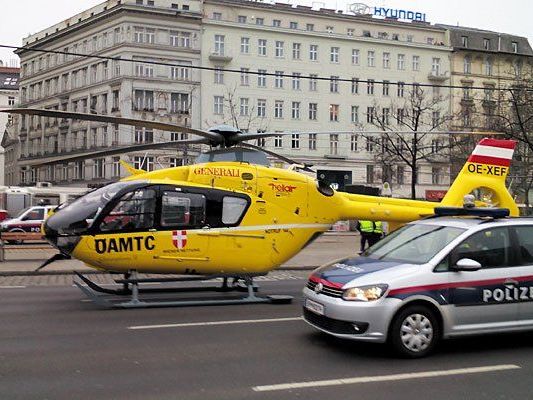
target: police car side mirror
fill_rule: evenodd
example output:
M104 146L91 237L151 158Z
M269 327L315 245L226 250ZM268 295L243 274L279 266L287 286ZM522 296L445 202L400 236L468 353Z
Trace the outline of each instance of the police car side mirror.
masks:
M456 271L476 271L482 268L481 264L478 262L474 260L467 258L463 258L459 260L458 260L456 264L452 269Z

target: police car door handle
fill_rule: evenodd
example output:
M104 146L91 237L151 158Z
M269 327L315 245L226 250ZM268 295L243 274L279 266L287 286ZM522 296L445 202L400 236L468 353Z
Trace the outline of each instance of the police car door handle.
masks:
M517 281L513 279L509 278L504 281L505 286L506 285L518 285L518 281Z

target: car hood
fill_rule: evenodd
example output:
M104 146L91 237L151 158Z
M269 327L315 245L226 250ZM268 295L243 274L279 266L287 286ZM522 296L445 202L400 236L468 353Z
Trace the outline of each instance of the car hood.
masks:
M369 274L372 274L391 269L411 265L401 261L385 261L364 257L356 257L338 261L333 264L321 267L313 272L312 277L317 278L325 283L335 287L341 287L355 279L358 279Z

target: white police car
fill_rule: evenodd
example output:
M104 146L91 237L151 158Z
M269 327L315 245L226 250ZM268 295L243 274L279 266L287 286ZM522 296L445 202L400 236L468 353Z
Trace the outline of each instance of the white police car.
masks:
M533 329L533 219L500 217L508 210L479 210L468 211L479 216L454 216L434 217L411 223L394 232L358 257L344 259L319 268L313 272L304 291L304 319L314 327L329 334L342 338L376 342L389 342L397 352L406 357L420 357L430 353L440 339L475 334L519 331Z

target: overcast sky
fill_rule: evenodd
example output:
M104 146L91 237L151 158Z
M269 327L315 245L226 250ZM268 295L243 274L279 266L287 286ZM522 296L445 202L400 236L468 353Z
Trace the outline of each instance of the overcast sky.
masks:
M306 0L290 0L294 4L312 5L312 3L325 3L326 7L346 10L347 3L362 2L371 6L379 6L424 12L431 23L459 24L465 26L491 30L525 36L533 44L533 25L530 20L533 15L533 1L529 0L384 0L322 0L318 1ZM0 26L0 44L21 45L22 38L48 27L84 10L102 2L102 0L4 0L2 18ZM7 61L18 58L10 50L0 49L0 60Z

